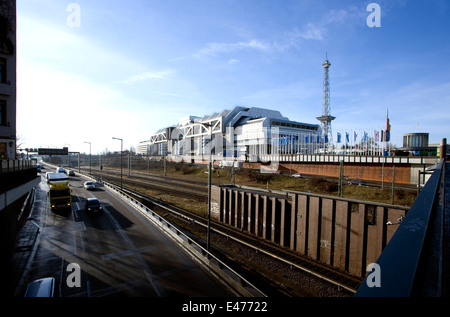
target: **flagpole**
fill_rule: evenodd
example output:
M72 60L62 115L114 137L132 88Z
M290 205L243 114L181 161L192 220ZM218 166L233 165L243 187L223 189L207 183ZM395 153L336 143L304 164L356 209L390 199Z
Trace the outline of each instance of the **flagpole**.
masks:
M386 138L386 143L388 144L386 144L388 151L389 157L390 155L390 148L388 138L389 124L388 113L388 109L387 107L386 118L386 130L385 134Z
M388 147L389 155L390 157L391 155L390 151L391 153L390 138L390 121L388 115L388 110L387 108L386 123L386 136L388 144L387 143Z

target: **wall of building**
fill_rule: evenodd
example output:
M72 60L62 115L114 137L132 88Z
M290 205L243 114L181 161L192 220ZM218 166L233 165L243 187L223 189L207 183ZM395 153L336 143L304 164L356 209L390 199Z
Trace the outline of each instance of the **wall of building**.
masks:
M428 133L409 133L403 135L403 147L406 148L419 148L428 147L428 143L429 135Z
M0 46L0 159L15 159L16 147L16 0L8 0L0 2L0 39L4 39Z
M181 155L204 155L209 153L211 148L216 160L226 157L235 157L242 161L250 159L257 161L260 155L279 154L311 153L326 146L321 138L321 127L317 124L311 124L292 121L273 110L254 107L250 108L236 107L235 108L201 118L197 117L191 117L181 120L177 126L160 130L146 141L140 142L137 148L140 154L149 155L164 155L158 150L161 143L167 144L167 149L174 160L179 160Z

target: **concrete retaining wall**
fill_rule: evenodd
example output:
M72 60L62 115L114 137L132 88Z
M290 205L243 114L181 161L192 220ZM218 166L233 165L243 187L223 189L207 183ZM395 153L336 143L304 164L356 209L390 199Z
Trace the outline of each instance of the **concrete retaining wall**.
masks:
M387 222L396 223L400 217L406 214L408 207L391 205L297 192L275 193L246 189L230 186L212 186L212 218L216 220L288 248L312 259L335 267L358 277L364 277L366 273L366 266L376 261L381 252L390 240L398 225L387 225Z

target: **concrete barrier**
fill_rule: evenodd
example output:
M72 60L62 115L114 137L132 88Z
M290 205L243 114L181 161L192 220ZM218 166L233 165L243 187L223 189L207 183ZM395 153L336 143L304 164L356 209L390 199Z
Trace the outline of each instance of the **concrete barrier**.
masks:
M222 222L297 252L319 262L332 266L358 277L365 277L367 264L375 262L391 238L398 226L399 220L405 216L409 207L393 205L299 192L290 191L274 193L257 189L241 188L233 186L212 186L212 203L215 207L211 217L217 221Z

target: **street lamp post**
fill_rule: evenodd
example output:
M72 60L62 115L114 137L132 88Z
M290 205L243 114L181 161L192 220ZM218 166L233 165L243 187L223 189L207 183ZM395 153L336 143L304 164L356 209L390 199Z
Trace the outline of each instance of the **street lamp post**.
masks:
M210 238L211 218L211 180L212 160L212 136L213 124L209 123L200 123L201 125L208 126L210 129L210 151L208 169L208 210L207 231L207 250L209 253L210 247ZM193 124L196 123L192 121L189 123Z
M208 177L208 221L207 226L208 224L207 235L207 250L209 253L210 249L210 232L211 212L211 182L212 162L212 130L213 126L211 124L209 125L210 129L210 154L209 158Z
M83 142L86 143L90 145L90 152L89 161L90 173L91 175L91 142L85 142L87 141Z
M123 180L122 182L123 177L122 174L123 176L122 171L122 160L123 144L123 139L114 137L111 138L113 139L120 140L121 142L121 158L120 163L121 161L120 165L121 169L121 191L123 188Z

